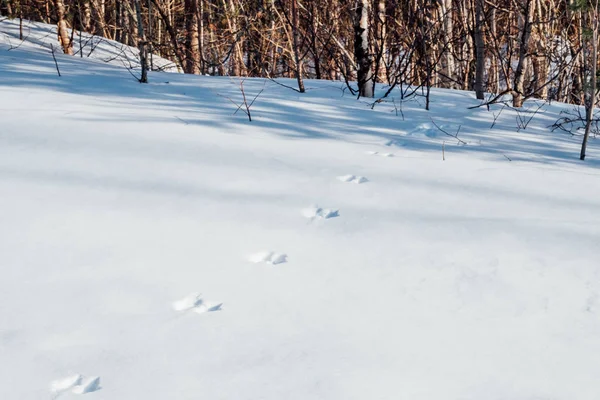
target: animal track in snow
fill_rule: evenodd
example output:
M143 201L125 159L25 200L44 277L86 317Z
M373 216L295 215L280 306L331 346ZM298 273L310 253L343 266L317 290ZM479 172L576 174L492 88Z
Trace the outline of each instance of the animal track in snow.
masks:
M377 151L368 151L367 154L372 155L384 157L394 157L394 154L392 153L381 153Z
M359 184L364 183L370 181L365 177L361 176L349 175L345 175L343 176L339 176L337 179L343 182L346 182Z
M201 293L193 293L179 300L175 301L172 305L175 311L183 312L192 311L197 313L201 313L217 311L221 310L223 303L216 303L206 302L202 297Z
M100 389L100 377L91 377L84 380L81 384L74 387L72 392L78 394L84 394L94 392Z
M335 209L322 208L315 205L309 208L303 209L302 213L306 218L313 219L328 219L340 216L339 215L339 210Z
M254 254L249 257L249 261L255 263L264 263L274 265L285 263L287 262L287 255L282 253L278 253L270 251L262 252Z
M58 380L51 382L50 389L52 392L58 394L69 390L78 385L80 385L83 378L81 374L76 374L71 376Z
M76 394L84 394L97 391L101 389L100 382L100 377L95 376L95 377L84 378L81 374L76 374L65 378L53 381L50 386L51 392L55 394L53 398L56 398L63 393L70 390Z

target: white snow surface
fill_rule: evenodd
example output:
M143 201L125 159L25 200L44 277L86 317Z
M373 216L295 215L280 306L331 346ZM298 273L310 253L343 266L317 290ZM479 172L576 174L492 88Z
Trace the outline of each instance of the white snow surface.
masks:
M581 137L549 132L548 127L568 105L545 105L524 130L516 131L515 112L506 108L490 128L501 107L467 109L478 102L470 92L433 90L429 113L420 100L403 103L404 120L387 101L370 110L368 102L344 94L339 83L308 81L305 95L257 78L244 81L247 96L265 89L252 108L252 123L227 100L240 100L236 79L187 76L153 72L147 85L138 84L123 67L57 54L61 78L47 49L22 46L11 50L4 40L0 54L0 399L47 399L59 391L60 399L81 398L70 390L75 387L89 399L190 400L194 399L469 400L596 400L600 389L600 162L599 140L591 138L587 161L577 161ZM190 310L198 307L198 291L227 304L221 312L192 315L173 312L173 300L194 292ZM309 224L298 213L309 204L336 205L344 214L321 224ZM247 255L262 249L284 249L291 259L279 268L248 264ZM369 177L368 185L343 184L335 178L351 173ZM466 145L436 130L430 119L453 135L461 125L459 137ZM90 372L103 378L84 378L72 371ZM395 157L371 157L373 151Z
M103 37L76 30L73 35L73 49L75 57L96 60L136 71L140 68L139 55L138 49ZM50 54L52 49L58 53L62 52L57 37L57 26L23 19L22 29L23 39L20 38L20 24L19 19L9 19L0 15L0 42L14 49L46 49ZM168 60L153 54L151 58L151 69L169 72L179 72L176 64ZM73 34L69 28L69 37Z

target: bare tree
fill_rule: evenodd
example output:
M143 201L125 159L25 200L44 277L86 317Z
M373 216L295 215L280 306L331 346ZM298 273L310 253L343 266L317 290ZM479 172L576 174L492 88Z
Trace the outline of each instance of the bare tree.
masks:
M140 55L155 53L174 62L183 72L199 74L294 78L302 92L305 79L343 79L347 92L373 98L377 81L387 84L386 93L399 88L401 98L418 95L425 97L425 107L429 109L429 99L432 87L474 90L479 100L488 92L495 93L490 102L503 102L505 95L512 95L513 105L518 108L530 97L562 101L580 105L588 104L592 72L581 73L586 68L591 68L592 40L587 37L593 22L590 6L597 0L258 0L0 0L0 12L10 17L57 22L59 42L64 53L72 54L73 29L98 35L140 48ZM80 41L78 54L83 55L84 43Z

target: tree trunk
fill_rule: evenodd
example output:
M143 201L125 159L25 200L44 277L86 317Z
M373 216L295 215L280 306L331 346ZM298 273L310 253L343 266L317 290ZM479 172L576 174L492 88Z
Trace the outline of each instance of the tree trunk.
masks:
M189 74L200 74L200 68L199 37L198 29L197 6L197 0L184 0L184 9L186 34L185 47L185 62L184 71Z
M138 29L138 18L136 12L132 8L130 3L126 2L129 14L129 29L130 33L128 37L128 45L133 47L137 45L139 36ZM139 0L133 0L134 3ZM134 6L135 8L135 3Z
M130 42L131 31L130 26L130 21L129 12L127 11L128 5L128 0L117 0L121 2L121 43L126 44ZM116 36L116 31L115 34Z
M477 99L484 100L484 80L485 60L485 56L484 25L484 0L475 0L476 17L474 35L476 51L475 91Z
M311 49L313 56L313 62L315 71L315 75L316 79L321 79L322 77L321 62L319 50L317 43L317 39L319 28L319 24L317 8L312 2L311 4L311 10L310 14L311 18L310 22L311 26L311 36L310 41Z
M120 0L116 0L115 3L115 12L114 10L115 18L115 28L114 37L116 41L121 42L122 42L123 38L122 39L123 33L122 34L123 22L123 15L122 8Z
M535 55L532 59L534 80L533 81L533 92L535 93L535 97L542 99L548 99L548 86L546 85L548 78L548 69L549 67L547 61L546 56L541 53L546 50L544 45L542 44L542 40L538 38L538 47L536 52L540 55Z
M141 11L140 0L135 0L135 8L137 24L138 40L138 46L140 54L141 74L139 81L141 83L148 83L147 75L148 67L147 46L147 42L144 31L142 18Z
M78 4L79 8L80 18L81 30L88 32L90 31L91 21L91 9L89 0L79 0Z
M198 33L198 51L200 63L200 74L203 75L207 72L205 71L204 42L204 0L197 0L197 11Z
M179 65L183 68L184 67L183 56L177 40L177 34L171 23L169 16L161 6L158 0L151 0L165 25L165 29L169 35L173 52L177 60Z
M586 154L587 144L591 128L594 108L596 100L596 92L597 80L596 76L597 70L598 26L598 0L596 0L595 8L591 10L592 16L592 35L590 47L591 47L591 57L589 57L590 69L590 80L586 96L586 125L580 155L580 160L585 160Z
M358 66L357 77L360 96L370 98L374 97L374 89L372 67L372 62L370 53L369 38L369 10L370 4L369 0L357 0L356 15L354 30L355 42L354 46L355 56Z
M585 59L582 49L585 46L583 38L583 24L581 12L577 12L575 15L574 32L575 30L576 43L573 45L571 50L572 56L576 56L577 60L578 69L581 70L585 67ZM582 73L575 73L573 77L572 89L569 98L570 101L580 105L585 103L585 97L583 94L585 91Z
M291 0L292 22L293 49L296 69L295 74L298 84L298 89L300 93L304 93L305 89L303 80L302 75L303 64L300 55L298 39L299 34L298 29L299 12L298 7L297 0Z
M24 40L23 27L23 0L19 0L19 40Z
M106 37L105 26L105 0L93 0L92 3L92 15L94 23L94 34L96 35ZM122 0L117 0L115 1L119 2Z
M550 28L546 22L539 22L535 30L535 37L533 41L535 44L535 54L532 58L533 70L533 85L532 90L536 97L543 99L548 99L548 86L546 85L549 73L549 67L546 55L547 51L546 36ZM552 15L545 17L542 15L543 11L543 5L540 0L536 0L537 18L538 21L543 21L551 19Z
M330 33L332 38L339 38L339 19L340 9L339 5L338 0L331 0L328 5L329 5L326 12L326 20L331 21ZM345 64L346 60L342 59L342 63L337 63L331 56L331 60L328 62L329 74L329 79L336 81L340 79L341 71L340 64Z
M277 47L274 43L269 43L270 49L269 53L268 76L274 76L277 72L277 64L278 66L277 57ZM275 35L275 0L268 0L268 5L270 26L269 29L270 35Z
M14 18L13 9L12 5L10 0L5 0L4 2L6 7L6 11L7 15L9 18L10 19Z
M532 25L532 19L534 11L534 4L533 0L526 0L525 11L521 32L521 37L519 49L519 59L515 74L513 90L513 107L520 108L523 104L525 95L524 92L524 85L525 75L529 58L529 47Z
M444 53L443 55L445 63L445 68L443 81L447 87L453 88L456 86L454 82L454 74L455 70L453 48L453 23L452 0L440 0L439 2L440 8L440 18L442 19L442 23L444 34Z
M490 57L490 69L488 73L488 90L494 93L499 93L500 89L499 76L499 66L498 68L499 61L493 53ZM491 7L490 13L488 21L490 30L489 33L492 40L496 40L497 36L496 15L496 9L493 7Z
M65 9L64 4L62 0L54 0L54 4L56 9L57 23L57 27L58 39L61 46L63 50L64 54L73 55L73 47L68 33L67 26L65 19Z
M474 48L472 35L468 34L465 37L465 41L462 47L462 65L463 69L462 84L461 90L472 90L472 66L471 64L474 58L473 49ZM462 0L460 8L463 27L467 32L471 32L473 29L470 16L472 12L470 5L471 3L467 0Z
M222 0L225 12L229 30L232 36L233 43L233 47L230 59L231 74L234 76L242 76L243 53L241 43L240 31L238 33L237 16L236 8L233 1Z
M386 24L387 20L386 9L386 0L377 0L377 7L376 30L376 37L375 41L376 51L375 71L373 85L375 87L376 82L387 78L387 74L384 72L385 62L384 58L386 53L386 44L387 28Z

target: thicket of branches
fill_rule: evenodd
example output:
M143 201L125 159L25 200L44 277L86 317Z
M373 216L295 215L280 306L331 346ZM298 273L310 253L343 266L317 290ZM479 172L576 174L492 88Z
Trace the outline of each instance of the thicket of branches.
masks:
M134 46L143 41L155 53L172 60L186 73L242 76L344 79L361 82L361 95L370 96L372 83L424 85L514 95L517 107L527 96L580 104L585 102L585 37L591 27L589 13L580 0L222 0L1 0L0 13L15 18L20 17L58 25L60 41L66 54L71 51L70 36L66 28L81 30Z
M375 85L381 83L391 89L395 87L427 89L438 87L472 90L488 103L510 98L514 107L521 107L526 98L553 100L591 107L596 101L595 91L598 0L232 0L0 0L0 13L13 18L22 18L57 24L59 41L65 53L72 54L73 40L68 28L95 34L140 48L143 66L147 64L144 56L150 52L171 60L185 73L275 78L288 77L298 80L298 91L304 91L303 78L344 80L353 94L373 98Z

